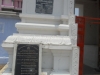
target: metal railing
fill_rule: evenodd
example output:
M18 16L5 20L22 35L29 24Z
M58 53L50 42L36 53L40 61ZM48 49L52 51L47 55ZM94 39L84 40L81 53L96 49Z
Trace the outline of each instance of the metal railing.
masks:
M4 8L2 7L10 8L14 8L12 0L2 0L2 2L1 7Z
M9 9L7 8L17 10L22 10L22 0L1 0L0 3L1 3L0 6L1 10L3 8Z
M14 0L14 9L17 10L21 10L22 8L22 0Z

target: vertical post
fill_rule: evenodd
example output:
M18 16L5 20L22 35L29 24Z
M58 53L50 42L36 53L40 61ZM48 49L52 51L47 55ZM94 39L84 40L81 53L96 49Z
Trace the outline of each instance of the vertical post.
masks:
M4 4L4 0L2 0L2 6Z
M74 15L74 0L68 0L68 5L69 3L68 8L68 14L69 16Z
M14 0L14 8L18 10L21 10L22 8L22 0Z
M100 39L99 41L98 52L98 66L100 69ZM99 38L100 36L100 24L99 26Z
M1 6L3 2L3 0L0 0L0 12L1 10Z
M83 75L83 64L84 50L84 42L85 28L85 17L76 17L76 22L78 25L78 40L77 44L80 48L80 53L79 66L79 75Z
M81 50L77 47L73 47L72 54L72 69L71 67L72 71L71 75L78 75L79 73L78 74L79 66L79 50Z
M14 0L14 10L16 7L16 0Z

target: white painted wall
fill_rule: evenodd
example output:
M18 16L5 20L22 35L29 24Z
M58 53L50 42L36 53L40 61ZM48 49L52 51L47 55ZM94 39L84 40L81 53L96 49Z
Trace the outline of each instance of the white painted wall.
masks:
M74 11L74 1L66 0L53 0L53 10L52 14L41 14L43 13L40 14L35 12L36 4L36 0L24 0L23 2L23 6L22 10L23 10L21 15L20 16L22 20L22 22L29 23L38 23L42 24L40 23L45 24L53 24L58 25L64 23L64 24L68 24L68 21L69 15L73 15Z
M39 14L35 12L36 2L36 0L24 0L23 3L23 7L22 11L23 9L22 13L25 14ZM63 14L64 6L64 0L54 0L53 5L53 14L51 15L57 16L61 16ZM47 13L46 15L48 15ZM67 4L67 6L68 6L68 5ZM67 7L66 8L67 10ZM56 9L56 10L55 11L55 9Z

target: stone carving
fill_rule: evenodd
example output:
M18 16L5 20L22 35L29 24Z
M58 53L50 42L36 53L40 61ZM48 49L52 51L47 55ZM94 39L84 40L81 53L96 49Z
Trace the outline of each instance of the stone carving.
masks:
M69 35L70 36L72 45L76 46L77 44L77 24L75 24L75 16L73 15L74 7L74 0L69 0L69 24L70 28Z
M52 14L53 10L53 0L36 0L36 7L35 12L37 13L39 13L42 14L40 13L45 14Z
M69 16L74 14L74 0L69 0L68 5L69 3Z
M77 48L73 48L72 57L72 74L70 75L78 75L79 65L79 49Z
M72 45L77 46L77 36L71 36L71 41Z
M38 44L42 43L43 44L51 44L64 45L71 45L71 41L69 37L67 36L55 36L51 35L53 36L48 35L50 36L46 35L33 35L29 36L21 35L12 35L14 36L10 36L3 42L6 43L16 43L14 42L19 43L32 43L36 44L34 43Z
M70 28L69 37L70 35L72 45L75 45L76 47L77 43L77 24L75 24L75 16L73 15L69 17L69 24Z
M71 27L71 36L77 36L77 24L72 24Z

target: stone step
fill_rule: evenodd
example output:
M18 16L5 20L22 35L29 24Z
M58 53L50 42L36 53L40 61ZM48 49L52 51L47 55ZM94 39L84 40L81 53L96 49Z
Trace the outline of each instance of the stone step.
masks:
M6 15L17 16L19 15L19 13L10 11L0 11L0 15Z
M16 14L16 12L8 11L0 11L0 13L7 13L12 14Z

